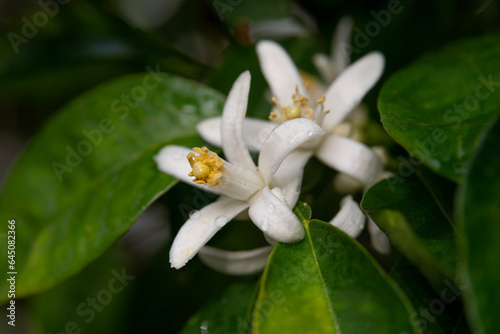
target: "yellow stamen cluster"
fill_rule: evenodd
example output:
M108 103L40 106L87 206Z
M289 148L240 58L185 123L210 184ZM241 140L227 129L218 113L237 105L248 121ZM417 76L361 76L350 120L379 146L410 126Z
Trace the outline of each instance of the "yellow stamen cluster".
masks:
M192 149L200 155L196 155L195 153L190 153L186 156L190 164L192 171L187 175L194 176L193 182L200 184L206 184L213 187L217 185L220 181L223 175L223 168L224 164L222 160L216 153L212 152L206 147L200 148L196 147Z
M285 122L292 119L301 118L313 119L312 108L310 107L308 98L299 94L298 84L295 89L295 93L292 94L292 98L294 103L293 105L285 106L281 106L277 99L273 97L272 100L275 103L276 107L270 114L269 119L273 121L277 120L278 121ZM317 102L318 104L322 105L325 100L324 94ZM330 111L327 110L322 112L326 114ZM305 108L305 114L301 111Z

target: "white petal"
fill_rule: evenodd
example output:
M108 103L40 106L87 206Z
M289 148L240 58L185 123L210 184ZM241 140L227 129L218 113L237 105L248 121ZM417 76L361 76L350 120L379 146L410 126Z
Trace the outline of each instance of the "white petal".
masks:
M375 250L381 254L389 254L391 249L390 241L388 237L368 215L368 229L371 239L371 244Z
M266 234L264 232L264 236L266 240L271 246L276 246L274 245L278 244L278 241L272 238Z
M249 214L253 222L266 234L277 241L285 243L291 243L299 241L303 239L305 234L303 227L296 216L284 201L275 196L269 188L265 187L250 200Z
M161 149L154 158L155 161L159 170L178 179L183 182L209 192L216 193L220 193L216 189L202 184L198 184L192 181L193 177L187 176L192 170L186 156L190 153L195 153L192 150L182 146L172 145L168 145Z
M223 250L209 246L204 246L198 253L199 258L209 267L217 271L230 275L249 275L261 272L266 266L269 255L274 247L268 246L246 251L229 251Z
M325 164L332 168L344 173L360 181L366 186L371 186L377 179L383 169L381 162L375 153L368 147L363 144L351 139L339 136L331 135L325 139L320 147L316 152L316 156Z
M240 166L232 164L223 160L224 161L223 174L220 182L214 188L219 193L238 200L242 200L246 201L265 185L261 177L258 173Z
M255 152L259 152L262 148L262 146L266 139L276 126L276 123L269 121L257 119L250 118L246 118L244 122L244 126L243 130L246 144L249 150Z
M303 172L305 166L314 152L310 150L303 150L299 148L288 155L282 163L274 176L273 184L280 188L284 194L284 196L289 207L294 207L300 194Z
M325 95L326 97L324 104L324 108L331 111L326 116L323 122L323 128L329 131L337 124L342 121L351 110L360 103L367 92L373 87L380 77L383 71L384 65L384 56L379 52L371 52L348 67L334 82L328 89Z
M247 203L222 196L214 202L206 206L199 211L191 215L190 219L182 226L175 238L170 251L170 260L171 266L177 269L182 267L192 258L196 255L200 248L204 246L213 236L217 232L236 215L247 208Z
M357 238L360 234L365 226L366 218L365 214L360 208L358 203L353 200L352 196L349 195L344 197L341 201L340 206L340 210L330 222L334 226L335 226L353 238Z
M268 137L263 145L259 158L259 170L266 184L269 183L279 167L288 154L306 142L311 141L324 134L323 129L314 122L308 119L302 118L298 118L283 123L274 129Z
M293 103L292 95L298 85L300 95L308 97L308 94L303 84L299 71L288 54L285 49L275 42L265 40L258 43L256 47L262 72L274 95L283 106L294 104Z
M329 56L325 55L327 54L317 53L319 54L314 54L312 60L318 72L326 83L330 83L333 82L336 76L336 72L333 67L332 65L332 61Z
M208 143L216 147L222 147L221 128L222 117L214 117L213 118L209 118L197 124L197 130L201 137Z
M333 37L331 53L333 65L336 75L337 76L343 72L350 63L350 52L351 39L352 31L354 23L351 17L343 16L337 25L334 36Z
M251 151L256 152L260 151L264 142L267 137L276 126L276 123L264 120L252 118L245 118L242 127L244 138L247 148ZM214 146L218 147L222 147L221 130L221 117L213 117L215 118L210 118L201 122L197 125L197 129L200 135L205 141Z
M250 87L250 83L251 77L249 71L245 71L237 79L228 95L224 108L222 116L221 134L222 146L226 159L235 165L244 166L248 169L252 170L256 170L255 165L245 144L242 127L246 112Z

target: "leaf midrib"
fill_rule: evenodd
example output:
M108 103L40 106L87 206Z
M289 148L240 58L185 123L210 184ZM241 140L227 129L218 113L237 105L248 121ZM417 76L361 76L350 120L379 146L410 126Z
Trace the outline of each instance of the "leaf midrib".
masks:
M327 287L321 270L319 264L316 253L314 249L312 239L310 234L309 225L309 220L305 225L306 233L307 237L307 241L313 255L314 259L314 263L320 277L321 286L328 304L328 308L332 316L331 317L336 333L342 333L338 325L337 316L333 308L333 306L328 293L328 287Z

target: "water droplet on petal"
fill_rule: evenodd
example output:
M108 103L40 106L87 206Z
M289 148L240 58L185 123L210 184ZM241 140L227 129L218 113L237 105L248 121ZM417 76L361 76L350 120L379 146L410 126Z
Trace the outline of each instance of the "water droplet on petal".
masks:
M200 215L199 211L198 210L194 210L189 213L189 218L192 219L198 219Z
M274 205L270 204L267 206L267 210L269 213L273 213L275 210L275 209Z
M310 130L310 131L307 132L307 134L309 137L313 136L314 132Z
M227 223L228 219L224 216L218 216L215 221L216 226L220 228L224 226Z

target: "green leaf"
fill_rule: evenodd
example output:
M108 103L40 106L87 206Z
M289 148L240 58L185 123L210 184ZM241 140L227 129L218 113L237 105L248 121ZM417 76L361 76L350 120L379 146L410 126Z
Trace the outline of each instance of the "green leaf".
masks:
M460 183L466 171L481 132L500 109L500 64L498 60L500 56L500 37L487 36L468 40L453 44L437 53L424 56L408 67L398 72L387 81L381 91L378 105L383 125L389 134L411 154L439 174Z
M452 198L453 185L448 182L429 173L417 172L418 176L412 175L405 179L395 177L381 181L368 190L365 194L361 203L362 209L369 214L372 218L390 238L393 245L416 266L421 269L423 274L428 278L433 286L439 288L445 278L453 278L457 254L456 247L456 235L448 203Z
M253 333L346 333L415 333L415 329L408 323L409 313L413 311L409 302L399 289L358 243L344 233L327 223L316 220L304 221L306 236L303 241L293 244L278 244L273 251L261 280L261 285L252 319Z
M410 322L421 327L424 333L452 333L459 320L460 315L464 313L460 299L461 293L452 281L446 279L443 283L444 287L439 294L435 292L418 270L405 259L401 259L391 272L390 275L401 288L410 300L415 310L410 316ZM462 324L463 327L467 328L466 324Z
M244 334L249 333L249 319L255 298L256 288L255 283L248 283L244 284L240 283L231 286L218 298L209 303L191 318L180 333L183 334L199 334L201 328L201 333L222 334L231 333Z
M462 274L465 283L464 294L471 327L478 333L491 333L497 331L500 326L500 320L497 312L500 307L500 270L498 263L500 252L498 245L500 238L500 227L499 223L500 211L500 160L498 156L498 145L500 141L500 119L497 119L485 134L466 178L457 198L457 210L463 238L463 246L461 254Z
M298 202L294 209L294 212L301 222L302 221L310 220L312 216L312 212L311 208L307 203L303 202Z
M117 79L99 86L71 102L36 136L13 170L0 199L0 221L16 220L16 245L17 297L25 296L51 287L79 271L105 251L134 221L152 202L176 183L175 179L159 172L152 158L162 146L173 142L191 147L201 143L194 126L202 119L219 114L225 97L208 87L181 78L155 73L147 73ZM1 225L0 247L6 249L6 223ZM0 269L7 273L6 255L2 255ZM0 289L1 301L6 297L6 288L3 284Z

